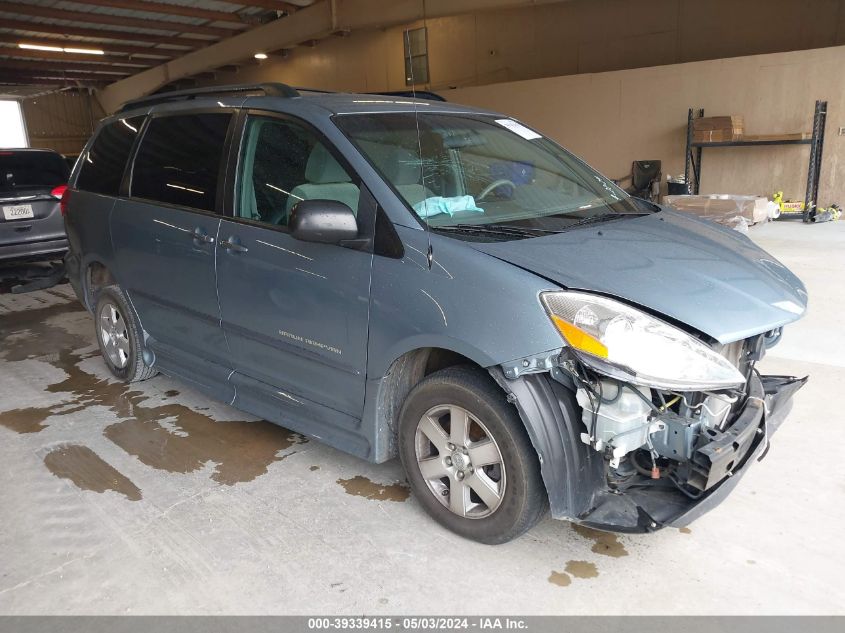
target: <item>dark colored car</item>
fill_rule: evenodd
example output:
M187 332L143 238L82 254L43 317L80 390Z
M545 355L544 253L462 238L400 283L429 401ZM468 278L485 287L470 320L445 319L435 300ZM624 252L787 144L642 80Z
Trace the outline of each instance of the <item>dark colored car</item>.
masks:
M68 181L70 169L65 158L54 151L41 149L0 149L0 262L23 259L57 259L62 257L68 245L60 206L60 202Z
M806 288L787 268L739 233L632 197L551 140L507 116L452 104L401 97L311 93L273 84L196 90L158 95L131 103L104 121L73 169L66 218L70 247L65 267L78 296L92 313L102 355L112 374L130 383L163 372L227 403L375 463L400 457L418 502L438 521L461 535L488 543L504 542L529 529L550 506L552 516L604 529L636 532L686 524L724 498L763 452L804 379L760 375L755 364L807 307Z

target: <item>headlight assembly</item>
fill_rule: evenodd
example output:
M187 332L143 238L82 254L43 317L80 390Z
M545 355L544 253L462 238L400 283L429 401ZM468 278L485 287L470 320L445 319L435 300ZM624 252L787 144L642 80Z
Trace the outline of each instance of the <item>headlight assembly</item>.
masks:
M541 299L553 323L567 344L578 353L580 360L602 373L635 384L669 390L694 391L730 388L742 385L746 379L729 361L706 345L676 327L618 301L581 292L563 291L542 293Z

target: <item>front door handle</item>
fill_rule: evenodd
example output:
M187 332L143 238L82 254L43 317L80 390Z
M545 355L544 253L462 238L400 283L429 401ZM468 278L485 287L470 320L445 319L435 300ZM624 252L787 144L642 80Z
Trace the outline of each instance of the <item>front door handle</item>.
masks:
M219 242L219 245L227 250L237 253L244 253L248 252L248 248L241 244L237 237L232 236L228 239Z
M200 227L196 227L192 232L192 236L194 240L198 245L203 244L210 244L214 243L215 239L207 233L204 229Z

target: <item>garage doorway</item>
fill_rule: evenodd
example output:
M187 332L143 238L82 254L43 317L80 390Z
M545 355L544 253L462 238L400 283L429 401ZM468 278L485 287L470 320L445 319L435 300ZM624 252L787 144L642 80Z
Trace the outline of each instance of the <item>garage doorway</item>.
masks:
M26 131L19 102L12 100L0 100L0 148L19 148L28 147Z

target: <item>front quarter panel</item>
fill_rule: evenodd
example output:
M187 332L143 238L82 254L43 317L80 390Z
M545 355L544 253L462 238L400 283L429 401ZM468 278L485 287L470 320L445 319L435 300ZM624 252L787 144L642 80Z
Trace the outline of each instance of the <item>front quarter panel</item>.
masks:
M422 230L396 226L397 231L405 246L405 256L401 259L376 256L374 260L372 281L368 377L372 379L384 376L393 361L409 351L427 347L439 347L464 355L483 367L487 367L561 348L563 342L546 315L539 300L539 293L556 288L540 277L477 251L460 241ZM430 270L427 259L429 235L433 251L433 263Z

